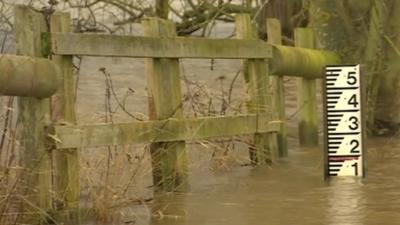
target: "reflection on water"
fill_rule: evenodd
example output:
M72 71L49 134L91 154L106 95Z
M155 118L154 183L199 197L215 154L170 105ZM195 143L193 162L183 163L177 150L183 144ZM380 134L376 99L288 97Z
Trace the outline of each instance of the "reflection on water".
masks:
M152 207L152 212L151 225L162 225L177 224L175 225L185 224L186 219L187 217L185 207L185 202L186 194L175 194L169 193L165 194L155 193L154 198L154 203Z
M363 216L362 211L365 204L365 197L361 196L363 195L361 187L362 185L361 178L345 177L338 177L333 179L329 182L331 191L329 192L327 210L327 220L329 225L363 225Z
M358 178L335 178L328 181L323 180L321 159L322 155L319 150L313 149L309 150L303 149L292 151L291 156L272 168L261 168L239 167L231 171L220 174L213 174L195 173L190 175L192 190L186 194L170 194L156 196L153 206L153 214L150 225L165 225L169 224L186 225L198 225L202 224L213 225L255 225L259 224L284 225L295 225L299 224L316 225L391 225L400 224L400 180L398 176L400 172L400 152L392 148L388 149L370 150L367 178L362 180ZM378 151L385 151L384 156Z

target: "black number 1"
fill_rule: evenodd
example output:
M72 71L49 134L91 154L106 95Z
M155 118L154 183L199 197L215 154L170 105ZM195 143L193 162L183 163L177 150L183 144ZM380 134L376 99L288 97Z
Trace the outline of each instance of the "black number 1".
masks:
M355 171L355 175L358 176L358 163L357 162L352 165L350 166L354 167Z

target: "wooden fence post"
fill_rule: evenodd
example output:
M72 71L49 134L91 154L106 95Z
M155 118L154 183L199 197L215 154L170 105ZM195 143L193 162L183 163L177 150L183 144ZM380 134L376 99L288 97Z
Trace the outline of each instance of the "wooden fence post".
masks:
M246 84L246 92L248 96L247 103L247 112L261 114L262 113L271 113L271 112L268 88L268 63L263 59L248 59L243 61L243 73ZM256 133L254 136L254 142L255 148L250 148L249 152L252 164L256 164L260 165L265 164L271 164L275 159L276 152L271 147L272 138L269 137L274 134L262 133ZM236 17L236 30L237 38L242 39L255 39L256 37L255 31L252 27L250 16L246 14L238 14Z
M24 213L35 215L40 215L39 219L41 223L54 220L50 215L52 204L52 191L51 154L46 145L46 137L47 139L46 127L50 122L50 102L49 98L40 99L31 97L18 97L18 114L21 130L20 163L24 170L20 177L19 190L20 196L28 198L25 200L20 199L23 205ZM43 15L35 12L26 6L15 6L15 26L16 46L17 54L36 57L43 57L41 53L41 32L46 32L47 29ZM30 223L36 223L36 218L28 218Z
M78 149L64 149L60 150L55 150L53 153L55 177L54 178L55 200L55 209L60 216L60 220L67 224L79 224L79 207L80 193L79 170L79 154ZM60 122L71 124L76 124L75 101L75 81L73 73L73 67L72 63L73 57L69 55L58 56L54 55L51 59L61 68L63 84L52 98L52 119L55 123ZM67 33L71 31L71 22L69 13L63 13L57 12L51 16L50 23L50 32L60 32Z
M318 115L317 111L316 88L316 79L299 78L298 83L298 89L299 125L299 141L301 146L308 147L313 147L318 145ZM295 47L311 48L315 48L315 43L314 34L311 29L303 28L297 28L294 35L295 37ZM323 72L323 68L321 68L321 73Z
M180 79L179 59L170 59L155 58L146 60L146 71L148 80L149 116L151 120L159 120L171 118L183 118L181 86ZM154 185L160 189L167 191L173 191L178 189L183 190L187 187L187 163L185 145L185 141L176 141L174 142L167 142L151 143L150 148L152 157L153 173L153 179ZM176 37L176 30L174 24L170 21L163 20L158 18L148 18L143 21L144 30L147 36L156 37Z
M287 136L286 119L285 104L284 81L283 76L271 76L272 96L272 103L274 114L274 118L282 122L280 126L280 130L278 133L278 142L279 156L283 157L288 155ZM274 18L268 18L267 21L267 25L268 43L282 45L281 25L279 20Z

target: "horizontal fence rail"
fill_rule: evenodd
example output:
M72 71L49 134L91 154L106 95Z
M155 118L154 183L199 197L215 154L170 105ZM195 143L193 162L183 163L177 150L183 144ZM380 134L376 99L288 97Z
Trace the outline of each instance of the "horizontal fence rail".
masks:
M211 138L227 136L259 133L276 132L279 128L279 122L270 121L270 114L247 114L249 115L232 116L179 119L173 119L150 121L113 124L103 124L89 125L55 126L53 139L58 149L73 148L91 147L132 144L154 142L160 142L184 140L191 140Z
M146 58L222 58L231 59L258 58L262 59L271 57L271 47L266 43L260 40L215 39L195 38L186 38L182 37L170 38L146 37L99 34L89 34L51 33L49 37L45 38L51 40L51 49L52 53L60 55L108 56Z
M168 37L170 38L149 37L95 34L50 33L43 34L44 43L50 43L51 46L45 45L48 49L44 50L57 55L72 55L91 56L114 57L155 58L210 58L233 59L270 59L271 75L298 76L308 78L322 78L322 68L326 65L334 65L339 63L340 59L337 54L325 51L278 45L272 45L260 40L238 39L218 39L196 38Z

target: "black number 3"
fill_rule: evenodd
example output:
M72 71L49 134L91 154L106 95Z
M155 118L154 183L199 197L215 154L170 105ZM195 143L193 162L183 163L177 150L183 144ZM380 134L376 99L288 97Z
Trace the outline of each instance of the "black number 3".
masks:
M354 116L353 116L349 118L349 120L351 123L348 127L352 130L357 130L359 126L358 123L358 118Z

